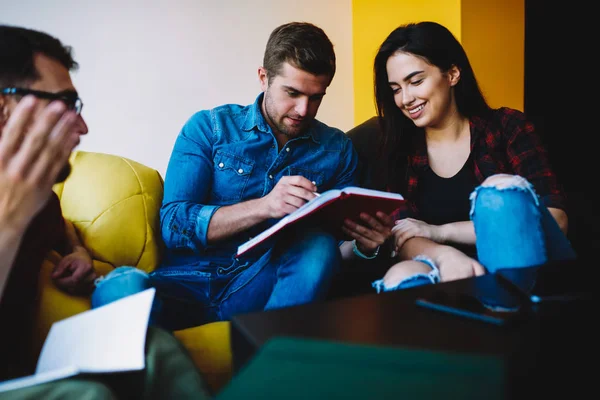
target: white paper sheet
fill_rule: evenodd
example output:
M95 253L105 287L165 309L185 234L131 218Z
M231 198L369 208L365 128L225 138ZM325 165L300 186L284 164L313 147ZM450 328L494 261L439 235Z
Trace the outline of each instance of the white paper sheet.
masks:
M56 370L38 374L18 378L0 383L0 393L11 390L19 389L35 385L49 382L73 376L79 373L78 369L74 367L68 367L61 370Z
M34 375L0 383L0 392L64 378L81 373L101 373L138 370L145 368L145 351L146 335L151 307L155 294L155 289L151 288L141 292L124 298L96 309L87 311L53 324L42 349Z

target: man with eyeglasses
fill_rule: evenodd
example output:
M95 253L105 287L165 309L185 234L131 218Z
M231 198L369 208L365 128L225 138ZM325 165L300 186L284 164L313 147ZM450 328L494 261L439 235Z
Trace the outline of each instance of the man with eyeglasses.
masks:
M81 115L83 105L71 80L70 71L77 67L69 48L45 33L24 28L0 25L0 381L33 374L37 355L31 354L32 322L40 268L48 250L56 249L64 256L53 272L52 277L59 288L74 294L90 295L96 275L90 256L82 245L72 224L63 218L58 197L52 191L53 183L65 180L70 171L68 156L88 129ZM78 377L0 393L0 399L28 399L51 398L72 399L157 398L200 399L210 397L203 380L191 358L180 342L169 332L152 327L147 333L146 346L147 361L145 370L115 374L105 374L98 378Z
M31 222L9 276L0 306L1 326L7 326L5 319L22 328L18 333L13 329L2 329L0 335L11 335L15 337L0 340L0 345L11 343L8 350L15 349L13 341L20 343L25 339L23 333L31 331L34 302L36 297L39 271L43 260L49 250L57 250L63 257L51 274L55 285L71 294L84 295L89 294L97 277L92 265L92 259L82 244L72 223L63 218L58 197L53 194ZM77 69L77 64L72 58L68 48L64 48L59 41L36 35L25 29L13 27L0 26L0 133L8 126L9 119L24 96L28 95L37 100L31 112L31 120L36 121L53 100L58 100L66 108L74 111L71 133L76 146L81 135L87 134L88 128L80 113L81 103L68 71ZM66 163L58 175L56 182L64 181L70 171L70 165ZM7 365L3 361L0 370L9 367L18 371L22 365ZM20 364L28 364L30 358L20 353ZM40 142L38 146L45 146L47 142Z
M58 100L64 103L69 110L75 111L76 115L80 115L83 107L83 103L79 97L76 91L68 90L62 92L56 93L42 91L24 88L12 87L7 88L3 88L0 93L6 95L24 96L29 94L40 99L54 100Z

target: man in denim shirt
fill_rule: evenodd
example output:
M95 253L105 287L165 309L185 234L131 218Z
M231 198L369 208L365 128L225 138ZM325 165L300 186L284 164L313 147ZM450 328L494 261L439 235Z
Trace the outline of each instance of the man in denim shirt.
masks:
M308 23L293 22L278 27L271 33L258 75L263 92L248 106L229 104L195 113L184 125L176 141L166 174L164 196L160 217L162 233L167 248L163 265L150 276L162 300L162 325L171 329L178 329L218 320L227 320L235 314L297 305L323 298L340 263L339 239L314 227L287 233L250 254L235 258L237 247L315 197L317 192L354 185L358 158L350 140L341 130L327 126L314 118L335 72L335 56L332 44L322 29Z

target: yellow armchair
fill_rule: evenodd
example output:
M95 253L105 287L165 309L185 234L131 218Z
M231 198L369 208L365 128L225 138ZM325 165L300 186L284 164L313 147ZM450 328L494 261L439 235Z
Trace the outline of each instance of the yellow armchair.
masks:
M131 160L111 154L77 151L71 157L72 173L64 183L55 185L54 190L59 197L64 216L74 224L80 238L92 256L95 268L99 275L104 275L120 265L134 266L150 273L159 265L163 245L160 236L159 210L163 194L163 179L157 170ZM232 372L228 322L218 322L174 332L190 352L194 360L215 393L229 381ZM47 258L42 267L40 279L39 294L34 347L39 352L52 323L90 309L90 298L78 297L64 293L54 286L49 275L60 256L53 252Z

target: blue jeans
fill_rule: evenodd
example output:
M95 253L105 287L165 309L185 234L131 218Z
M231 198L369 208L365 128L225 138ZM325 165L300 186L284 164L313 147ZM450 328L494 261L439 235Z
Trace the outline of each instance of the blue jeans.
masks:
M140 269L130 266L122 266L115 269L106 275L97 279L95 283L95 288L91 297L91 308L93 309L110 303L125 297L131 295L141 292L151 287L150 278L148 274ZM149 322L150 325L155 325L159 316L161 305L160 299L155 296L151 311Z
M324 298L329 287L332 277L339 267L341 260L338 243L332 235L319 231L308 230L289 235L256 260L235 259L226 264L219 260L209 260L203 259L193 265L161 267L150 274L150 280L161 300L161 312L160 325L166 329L177 330L214 321L228 320L235 314L280 308L307 303Z
M488 273L492 273L501 268L516 268L540 265L553 261L574 259L576 255L569 241L545 206L539 202L538 197L530 183L517 176L515 185L500 189L489 186L478 186L471 195L471 208L470 217L475 226L477 257ZM382 279L372 283L377 290L390 291L434 283L426 274L419 274L406 278L393 288L384 287Z
M527 186L523 188L517 186L499 190L492 187L478 187L471 196L472 202L471 219L473 220L477 239L476 244L479 261L491 274L500 268L515 268L539 265L552 261L574 259L576 255L569 241L545 206L541 204L531 185L527 181Z

